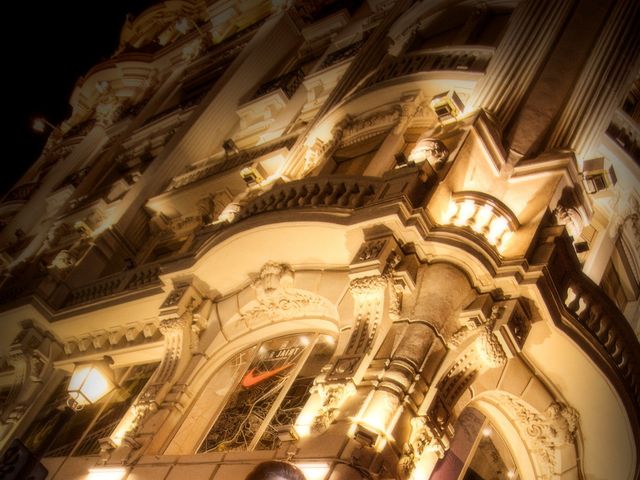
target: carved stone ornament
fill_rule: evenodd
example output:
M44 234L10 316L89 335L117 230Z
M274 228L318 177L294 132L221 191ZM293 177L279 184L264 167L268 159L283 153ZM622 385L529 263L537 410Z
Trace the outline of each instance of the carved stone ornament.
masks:
M124 110L124 103L122 99L118 98L112 90L108 82L102 82L98 84L97 89L101 95L99 100L95 108L95 112L96 122L103 127L108 127L117 121Z
M313 293L293 288L293 270L288 265L269 262L262 267L257 280L252 284L256 291L257 301L252 302L240 313L240 320L249 327L280 321L288 320L302 317L331 318L336 318L335 307L327 300Z
M428 136L430 132L419 138L409 157L409 160L418 163L427 162L436 170L441 169L445 164L449 155L449 151L442 141Z
M191 42L182 48L181 53L181 59L190 62L198 58L202 52L204 48L204 43L201 38L199 38Z
M322 405L312 422L311 431L316 434L322 433L330 426L337 416L340 406L346 398L355 392L355 388L352 382L345 382L343 383L333 383L319 384L313 387L314 391L318 393L322 401Z
M557 224L565 226L569 234L574 240L578 239L584 227L584 222L579 212L575 208L558 205L553 211Z
M195 285L193 280L189 283L178 283L165 299L160 308L159 322L158 329L164 336L164 353L160 364L150 381L131 408L134 413L134 418L125 436L133 438L144 422L147 415L157 410L162 401L184 369L198 346L198 335L206 326L207 312L210 302Z
M510 395L505 394L500 396L499 400L502 407L507 409L516 420L516 424L530 452L534 455L537 472L536 479L549 480L561 474L557 449L568 444L574 444L580 416L576 410L560 402L553 402L544 413L539 413L520 400Z
M401 478L406 479L410 477L422 455L427 452L435 452L439 458L443 458L445 451L445 444L440 441L428 424L427 417L419 416L411 419L411 433L408 442L403 445L402 456L398 464L398 472Z
M0 413L0 424L6 427L0 429L0 439L8 424L15 424L21 420L24 414L40 393L42 388L53 369L53 360L61 351L60 347L50 336L28 321L23 321L23 328L9 347L7 362L13 369L14 376L11 390L3 405L3 409Z

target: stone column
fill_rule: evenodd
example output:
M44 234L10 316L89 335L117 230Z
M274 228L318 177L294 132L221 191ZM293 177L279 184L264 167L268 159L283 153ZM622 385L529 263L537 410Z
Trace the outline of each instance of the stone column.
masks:
M350 291L354 301L354 327L348 342L341 354L335 359L329 371L317 379L309 399L296 423L296 430L304 435L311 433L317 434L326 430L337 417L339 409L346 398L355 392L355 387L361 380L368 367L371 358L390 327L391 321L397 318L400 301L393 285L395 269L402 258L399 245L388 231L374 233L360 248L351 264L352 269L350 287Z
M362 443L378 446L380 441L392 428L401 411L401 405L415 378L422 368L436 336L447 336L447 332L455 331L459 312L473 297L473 292L464 274L456 268L446 264L436 264L422 267L418 275L418 281L415 291L414 303L409 316L413 321L407 328L377 388L371 394L361 415L355 435Z
M502 39L499 44L483 78L477 84L468 102L469 109L482 108L493 113L502 128L507 124L536 74L543 61L566 17L572 2L568 0L524 0L515 9Z
M601 134L605 131L615 109L619 107L637 72L638 60L640 53L640 3L634 0L622 0L615 2L609 17L588 61L558 122L549 140L548 147L556 149L565 148L572 149L582 161L590 155L590 151L596 146Z

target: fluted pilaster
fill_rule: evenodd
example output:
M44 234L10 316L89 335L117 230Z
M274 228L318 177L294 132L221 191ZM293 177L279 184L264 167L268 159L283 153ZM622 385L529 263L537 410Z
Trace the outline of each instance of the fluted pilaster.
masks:
M637 75L638 57L640 53L640 3L634 0L623 0L615 3L598 41L552 134L548 144L549 148L568 148L573 150L581 159L585 159L596 144L600 136L606 129L614 110L619 106L634 76Z
M565 19L572 1L568 0L525 0L515 9L506 31L488 67L485 75L478 83L469 101L469 108L483 108L493 113L502 126L506 125L523 97L557 35L558 31Z

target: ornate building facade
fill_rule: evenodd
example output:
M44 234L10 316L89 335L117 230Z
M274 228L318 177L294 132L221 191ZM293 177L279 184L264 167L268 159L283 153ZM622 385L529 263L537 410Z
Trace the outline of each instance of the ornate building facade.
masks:
M158 4L123 25L119 50L80 79L70 99L73 115L52 131L40 158L1 202L0 445L7 465L23 473L40 461L50 479L240 480L260 461L279 458L300 465L309 480L394 479L640 479L640 185L640 3L632 0L490 0L232 1L180 0Z

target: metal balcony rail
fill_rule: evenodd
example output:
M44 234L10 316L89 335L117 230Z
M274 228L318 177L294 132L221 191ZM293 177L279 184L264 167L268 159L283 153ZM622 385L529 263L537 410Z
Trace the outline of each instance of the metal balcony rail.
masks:
M279 89L283 91L287 98L291 98L304 79L304 73L300 67L281 76L266 82L261 85L251 97L250 101L261 97Z
M418 52L412 52L382 65L366 83L366 87L394 78L422 72L435 71L455 71L484 72L493 54L493 48L470 47L468 48L446 49L430 50Z

